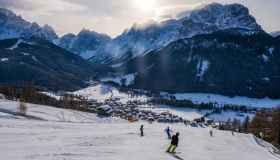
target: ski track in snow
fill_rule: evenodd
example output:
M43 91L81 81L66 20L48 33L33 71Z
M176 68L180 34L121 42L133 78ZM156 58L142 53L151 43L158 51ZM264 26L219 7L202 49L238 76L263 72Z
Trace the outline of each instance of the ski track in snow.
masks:
M104 160L153 160L157 159L164 160L171 160L176 158L169 156L165 151L169 143L163 129L168 125L156 123L150 124L144 122L130 123L115 119L109 118L103 119L99 118L94 114L55 108L47 106L28 104L28 109L27 114L42 118L48 121L42 121L26 119L17 119L11 116L7 118L8 114L0 113L0 151L1 159L12 160ZM214 137L209 137L209 128L195 128L187 127L182 124L173 124L170 125L174 132L180 131L180 141L177 151L180 152L179 156L184 159L197 160L277 160L276 156L272 154L269 148L269 144L263 143L260 146L252 135L238 134L232 136L230 132L214 130ZM0 100L0 108L15 111L19 103L5 100ZM138 132L140 124L144 124L145 137L140 137ZM64 112L64 118L61 119L56 116L60 112ZM82 116L90 123L84 123ZM73 121L64 121L68 119Z

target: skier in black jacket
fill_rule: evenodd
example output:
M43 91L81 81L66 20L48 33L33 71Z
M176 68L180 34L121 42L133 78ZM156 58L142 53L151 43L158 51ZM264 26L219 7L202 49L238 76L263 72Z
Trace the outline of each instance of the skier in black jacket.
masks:
M143 137L144 135L144 125L141 125L140 130L140 136Z
M179 139L179 132L177 132L175 136L174 134L172 137L171 143L167 150L168 153L175 153L175 151L178 145Z

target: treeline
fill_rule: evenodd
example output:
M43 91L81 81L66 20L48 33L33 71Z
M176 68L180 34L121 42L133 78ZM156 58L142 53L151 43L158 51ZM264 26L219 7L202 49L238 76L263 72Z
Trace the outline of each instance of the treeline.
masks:
M231 119L227 120L227 122L222 123L217 127L221 130L226 130L243 133L251 133L255 135L257 137L269 142L278 148L280 148L280 108L275 108L277 109L269 110L262 110L257 112L255 116L252 120L247 116L243 122L237 119L235 119L231 120Z
M266 110L263 110L256 113L256 115L251 122L249 128L249 132L252 133L258 137L263 139L271 143L277 147L280 148L280 108L276 108L276 109L270 111Z
M220 104L210 102L208 103L202 103L196 104L189 100L184 100L168 99L158 98L154 98L149 102L156 104L171 105L177 107L191 108L201 110L212 110L214 114L215 113L221 113L224 111L235 111L247 113L249 112L258 111L254 108L248 107L247 106L235 105L231 105L227 104L223 105L218 105Z
M250 120L249 116L245 116L247 117L242 121L238 119L234 118L232 121L232 119L228 119L226 122L222 123L219 124L219 129L222 130L226 130L235 132L244 133L249 133Z
M41 91L32 85L25 85L24 87L8 86L0 86L0 93L4 94L7 99L9 100L13 100L28 103L30 103L42 105L46 105L53 106L59 108L71 109L90 112L89 107L89 105L86 99L81 96L74 95L70 94L66 94L62 95L59 99L54 98L45 94L41 93Z

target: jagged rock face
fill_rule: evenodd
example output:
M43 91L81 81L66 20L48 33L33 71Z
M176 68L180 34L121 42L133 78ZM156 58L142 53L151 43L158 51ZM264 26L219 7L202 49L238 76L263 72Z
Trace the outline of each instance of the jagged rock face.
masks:
M64 48L72 52L77 54L86 59L94 55L95 51L99 49L102 46L109 42L111 39L110 37L104 34L100 34L93 31L85 30L85 29L81 31L77 36L73 34L68 34L57 40L56 44L63 48Z
M255 19L249 13L248 9L243 6L238 4L224 5L214 3L193 11L187 14L179 19L174 19L158 23L156 22L151 22L146 25L134 25L131 29L126 31L121 35L113 40L105 46L99 52L100 56L108 55L106 59L109 57L113 57L113 59L132 58L143 54L151 50L157 49L163 47L167 45L171 42L182 38L186 38L201 34L211 33L215 32L219 30L232 29L240 29L243 34L251 34L262 30L262 28L257 24ZM92 61L96 61L97 56L92 57ZM108 61L105 63L111 63L114 61Z
M0 9L0 39L12 38L19 37L25 28L30 25L27 21L25 21L20 17L16 15L12 12L8 10L4 9Z
M74 41L76 37L76 35L69 33L71 34L67 34L61 37L60 39L54 41L56 41L55 43L61 47L66 49L69 50L72 48Z
M46 25L42 27L41 27L36 23L31 23L23 19L22 17L18 16L11 11L9 10L0 8L0 39L4 39L17 38L21 37L24 38L28 38L32 37L41 38L46 40L51 41L57 38L58 37L55 32L50 26Z
M36 23L31 23L18 16L11 11L6 9L0 9L0 40L6 39L17 38L31 38L33 37L43 39L53 43L69 51L79 55L86 59L94 55L97 50L111 40L111 38L104 34L100 34L93 31L86 30L82 30L78 35L71 34L67 34L60 38L58 37L56 33L51 26L48 25L40 26Z
M224 6L220 4L215 3L207 6L201 9L196 10L191 13L189 17L184 18L184 21L190 21L196 24L200 24L207 28L210 27L209 30L217 30L235 28L239 28L256 31L258 30L262 30L261 28L256 22L255 18L250 15L248 8L245 7L241 5L237 4L226 5Z

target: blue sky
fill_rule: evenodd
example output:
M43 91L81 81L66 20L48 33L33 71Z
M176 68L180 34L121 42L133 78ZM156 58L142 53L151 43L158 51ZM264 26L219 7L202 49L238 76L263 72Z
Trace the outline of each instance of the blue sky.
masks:
M33 22L34 21L42 25L45 24L49 24L54 27L57 32L61 35L69 32L78 33L81 29L85 28L108 34L114 36L120 34L123 30L132 26L134 22L140 23L151 19L158 20L167 15L172 15L185 10L191 9L197 6L212 2L225 3L240 3L248 7L251 13L263 27L266 31L271 32L271 31L280 30L280 23L279 19L280 11L279 7L280 5L280 0L0 0L0 5L1 7L10 9L21 15L26 19Z

